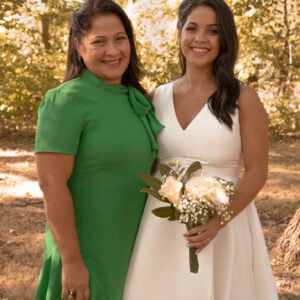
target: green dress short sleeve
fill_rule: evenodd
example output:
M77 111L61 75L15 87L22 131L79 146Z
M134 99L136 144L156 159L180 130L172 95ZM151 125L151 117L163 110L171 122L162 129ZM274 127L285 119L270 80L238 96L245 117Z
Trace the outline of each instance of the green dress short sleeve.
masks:
M128 266L135 239L145 204L146 194L139 191L146 187L138 175L140 171L149 173L153 162L157 154L157 147L156 136L162 125L156 120L152 104L135 88L122 85L109 85L86 69L80 77L65 83L47 93L39 108L35 152L52 152L76 155L73 171L68 184L73 199L76 225L81 253L90 274L90 287L91 295L90 300L122 300L125 280ZM44 260L36 294L36 300L60 300L61 290L61 261L58 249L50 230L46 226L45 239Z
M84 120L82 111L80 108L80 99L70 91L62 86L61 88L48 91L41 103L38 112L38 120L36 136L35 152L54 152L68 154L76 154L78 150L78 146L80 141L80 136L84 126Z

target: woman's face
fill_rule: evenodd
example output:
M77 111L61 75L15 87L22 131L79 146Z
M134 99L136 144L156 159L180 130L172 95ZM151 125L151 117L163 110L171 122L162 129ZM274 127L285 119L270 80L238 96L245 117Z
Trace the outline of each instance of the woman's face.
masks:
M213 63L218 56L220 51L220 42L218 34L217 16L213 9L207 6L199 6L192 10L185 23L179 35L181 51L186 60L186 68L208 66L212 68Z
M91 29L83 34L80 40L75 40L75 43L77 50L82 58L88 70L105 81L109 84L120 84L123 75L129 65L131 48L129 40L121 20L115 15L112 14L108 15L98 15L93 18Z

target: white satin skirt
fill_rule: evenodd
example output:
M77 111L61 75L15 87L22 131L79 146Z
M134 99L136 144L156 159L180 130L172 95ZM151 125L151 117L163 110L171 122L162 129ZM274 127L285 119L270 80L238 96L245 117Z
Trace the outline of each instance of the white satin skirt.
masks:
M247 208L227 224L198 256L199 264L199 270L198 274L190 273L189 266L189 252L183 235L186 231L184 224L156 217L151 211L155 208L163 205L163 203L149 195L137 238L128 273L123 300L274 300L278 299L264 238L260 223L254 203L250 204Z

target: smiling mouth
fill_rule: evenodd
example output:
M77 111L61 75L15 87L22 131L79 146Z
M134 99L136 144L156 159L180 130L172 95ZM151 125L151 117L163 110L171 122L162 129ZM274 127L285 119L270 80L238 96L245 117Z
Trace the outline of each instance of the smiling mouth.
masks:
M198 48L192 47L191 49L196 52L201 53L206 53L210 50L209 49L205 48Z
M105 65L114 66L119 65L119 64L121 60L121 58L119 58L119 59L107 61L103 61L103 62Z

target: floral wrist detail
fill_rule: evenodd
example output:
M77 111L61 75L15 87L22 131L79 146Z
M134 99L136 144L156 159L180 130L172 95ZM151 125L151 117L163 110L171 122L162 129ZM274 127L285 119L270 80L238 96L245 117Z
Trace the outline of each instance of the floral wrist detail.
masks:
M222 214L221 213L218 217L220 221L220 225L222 229L231 219L233 214L233 211L226 211L226 213Z

